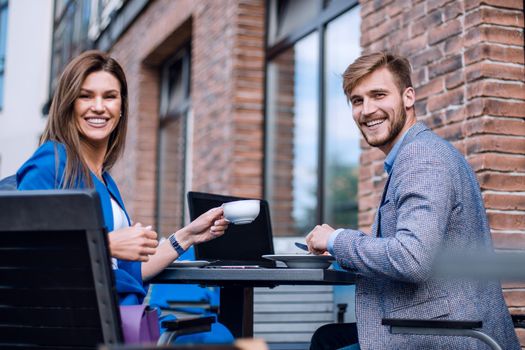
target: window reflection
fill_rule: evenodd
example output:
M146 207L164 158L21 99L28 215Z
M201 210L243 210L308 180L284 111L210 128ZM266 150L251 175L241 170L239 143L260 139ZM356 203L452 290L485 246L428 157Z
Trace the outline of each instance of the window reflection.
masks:
M272 219L276 235L293 235L302 234L316 223L318 175L318 83L319 79L318 64L318 33L313 33L300 41L274 59L268 68L268 117L269 129L268 161L267 166L269 177L268 197L272 203Z
M343 227L356 228L358 215L357 200L358 171L360 151L360 133L352 118L351 110L342 89L342 74L349 64L355 60L360 54L359 36L360 20L359 7L355 7L328 24L325 33L325 90L326 142L325 165L325 196L324 221L335 227Z

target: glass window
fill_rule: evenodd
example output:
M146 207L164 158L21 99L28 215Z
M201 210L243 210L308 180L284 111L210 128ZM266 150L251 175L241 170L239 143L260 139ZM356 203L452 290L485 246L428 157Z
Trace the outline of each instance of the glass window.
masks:
M269 135L272 138L268 148L267 167L272 170L268 178L268 197L272 203L272 218L275 235L296 235L304 232L316 222L318 179L318 143L319 130L318 119L318 85L319 79L318 60L318 33L312 33L278 56L269 64L268 71L270 85L267 90Z
M7 30L8 8L8 0L0 0L0 109L3 109L4 95L4 86L5 64L6 51L7 35Z
M357 201L358 170L360 151L360 132L353 120L350 109L342 89L342 74L349 64L355 60L360 54L359 38L360 18L359 8L355 7L328 24L325 32L325 108L326 124L325 175L324 222L334 227L347 227L356 228L358 212Z
M186 47L165 64L162 71L162 84L161 91L159 143L158 148L159 155L158 159L157 220L157 226L158 232L170 233L176 231L184 225L186 182L186 172L189 167L187 143L189 131L190 109L190 48Z
M326 6L317 16L320 24L312 31L311 23L300 21L294 24L296 40L286 45L284 40L274 46L267 46L269 57L267 67L266 112L265 196L270 202L275 236L294 236L307 234L317 223L326 223L339 227L357 227L357 190L360 149L359 142L360 134L352 119L351 112L342 89L342 74L348 65L359 55L360 17L357 2L325 1L317 3ZM312 6L310 2L298 2L284 1L282 6ZM274 1L277 8L282 2Z

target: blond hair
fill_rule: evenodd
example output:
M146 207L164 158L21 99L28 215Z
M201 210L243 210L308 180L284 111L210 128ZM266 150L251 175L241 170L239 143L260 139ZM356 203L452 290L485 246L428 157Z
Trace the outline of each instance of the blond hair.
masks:
M376 52L364 55L363 55L358 58L351 64L348 67L343 74L343 88L345 95L349 98L352 91L359 81L376 70L385 67L393 74L396 84L400 92L402 92L409 87L413 87L411 79L411 69L409 61L404 57L388 52Z

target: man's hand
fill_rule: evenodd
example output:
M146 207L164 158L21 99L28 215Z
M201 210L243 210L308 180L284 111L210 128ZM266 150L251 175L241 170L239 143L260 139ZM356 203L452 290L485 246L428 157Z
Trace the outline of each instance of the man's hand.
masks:
M310 252L317 255L321 255L327 252L328 241L331 233L335 231L332 227L326 224L318 225L308 234L306 238L306 242L308 246Z
M139 222L133 226L120 229L113 231L108 235L109 241L109 247L111 256L119 259L133 261L140 261L145 262L149 260L149 256L155 254L158 244L156 232L151 230L151 226L144 227Z

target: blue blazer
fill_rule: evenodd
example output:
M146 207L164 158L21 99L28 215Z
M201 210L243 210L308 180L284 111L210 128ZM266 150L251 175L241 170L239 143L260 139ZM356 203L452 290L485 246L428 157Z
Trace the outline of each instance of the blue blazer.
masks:
M482 320L483 331L495 338L504 349L513 350L520 349L511 318L504 301L500 283L496 281L452 279L437 279L432 276L434 259L441 249L466 252L476 249L483 251L492 251L491 233L476 176L463 156L448 142L439 137L420 122L407 132L395 159L387 188L370 235L354 230L344 230L336 238L334 244L334 255L341 266L359 274L356 286L356 311L359 341L362 350L392 349L488 349L487 345L473 338L458 337L391 334L387 326L380 325L383 318L441 319L452 320Z
M31 190L62 189L63 177L67 155L64 145L56 142L48 141L39 147L30 159L25 162L17 172L17 188L20 190ZM142 281L141 268L141 263L134 261L117 260L118 269L114 270L116 282L116 287L120 304L124 305L141 304L146 294ZM93 173L91 176L95 189L100 196L104 220L108 233L114 229L113 214L110 199L112 196L124 211L130 225L130 221L117 186L108 172L102 174L105 183L101 182ZM86 186L80 181L78 181L78 188L82 188Z

